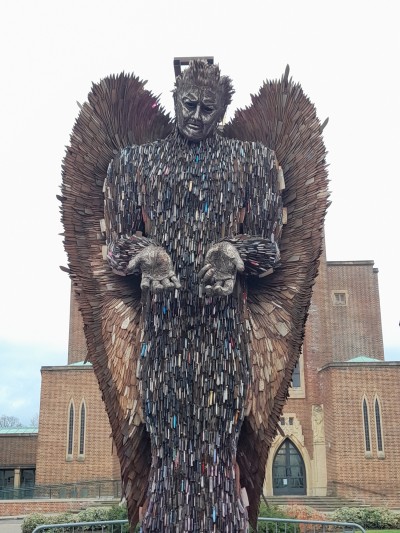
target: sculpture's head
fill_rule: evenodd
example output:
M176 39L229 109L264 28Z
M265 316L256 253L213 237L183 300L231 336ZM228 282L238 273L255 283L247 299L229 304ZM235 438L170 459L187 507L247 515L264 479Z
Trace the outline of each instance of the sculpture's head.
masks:
M205 60L193 60L189 66L176 80L174 94L175 109L177 126L181 134L190 141L197 142L213 134L217 127L218 123L222 120L234 92L230 78L221 75L218 65L209 65Z

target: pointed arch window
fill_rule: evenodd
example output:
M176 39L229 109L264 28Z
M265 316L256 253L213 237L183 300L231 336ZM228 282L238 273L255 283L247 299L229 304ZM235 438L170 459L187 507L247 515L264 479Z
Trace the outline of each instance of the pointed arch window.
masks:
M378 458L385 458L384 448L383 435L382 429L381 410L381 404L379 399L376 395L374 401L374 406L375 424L376 432L377 452Z
M69 404L68 411L68 418L67 441L67 459L71 460L73 456L74 429L74 422L75 414L74 403L72 399Z
M370 421L369 414L369 410L368 403L366 397L364 397L362 403L363 426L364 430L364 439L365 453L365 457L372 457L371 444Z
M272 466L273 486L274 495L304 495L307 493L306 478L306 472L304 462L300 452L291 440L287 437L283 442L276 453Z
M79 432L79 458L83 458L85 454L86 432L86 407L85 402L83 399L80 408Z

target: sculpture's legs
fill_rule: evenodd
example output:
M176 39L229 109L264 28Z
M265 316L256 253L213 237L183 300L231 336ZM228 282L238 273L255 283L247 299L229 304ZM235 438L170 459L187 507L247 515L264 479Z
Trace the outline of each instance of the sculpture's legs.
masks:
M240 499L240 482L237 478L239 473L236 465L234 451L238 435L233 434L231 439L225 439L219 444L228 445L226 449L211 445L209 441L200 438L193 442L194 446L191 451L179 453L173 458L165 445L158 449L154 459L158 466L154 468L150 483L147 509L143 522L143 532L177 532L181 533L192 532L228 532L237 533L247 531L247 513ZM180 457L187 459L187 464L180 464ZM163 452L167 452L168 457L159 459Z
M202 533L247 531L247 514L240 498L240 484L236 462L236 450L242 421L248 371L247 365L234 349L230 353L222 354L220 360L197 357L198 363L186 352L161 360L149 358L143 369L143 390L147 429L150 433L153 459L148 492L148 505L143 521L143 532L195 532ZM217 367L226 368L226 375ZM183 373L187 375L187 379L182 378Z

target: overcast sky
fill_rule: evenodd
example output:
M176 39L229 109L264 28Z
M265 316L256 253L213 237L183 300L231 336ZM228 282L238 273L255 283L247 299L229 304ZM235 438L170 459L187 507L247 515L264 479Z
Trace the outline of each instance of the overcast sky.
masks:
M148 88L161 96L161 103L172 112L173 60L175 56L213 55L224 73L233 79L236 90L230 112L249 103L250 97L266 78L279 78L289 63L292 77L301 84L316 106L320 119L331 118L324 133L329 155L332 202L326 222L327 255L329 260L356 260L373 259L378 267L386 360L400 360L399 295L399 179L400 109L399 98L400 64L399 26L400 4L397 0L271 1L204 0L193 3L186 1L112 1L2 0L0 14L0 43L1 47L0 120L1 179L0 212L2 250L0 266L1 291L0 322L0 414L17 416L26 424L39 409L40 366L65 364L67 356L69 297L69 279L58 267L67 263L62 244L57 200L61 177L60 169L65 146L78 111L76 101L84 102L91 84L112 73L133 72L148 81Z

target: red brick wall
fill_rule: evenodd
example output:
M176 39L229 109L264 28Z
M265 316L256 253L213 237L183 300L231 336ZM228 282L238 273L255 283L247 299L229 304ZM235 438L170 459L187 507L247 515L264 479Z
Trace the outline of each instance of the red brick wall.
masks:
M315 284L313 290L312 298L307 320L306 329L305 341L303 349L305 360L305 365L310 372L314 373L316 368L320 367L330 361L332 351L331 336L328 327L327 313L328 313L329 302L326 289L328 282L328 273L325 251L321 257L318 276ZM314 399L319 396L317 383L313 380L308 392Z
M330 365L320 372L325 383L327 383L325 409L325 428L328 464L328 484L330 493L341 496L361 498L370 503L398 507L400 500L400 456L398 444L399 436L400 404L400 363L391 362L389 363L339 363ZM385 458L378 457L374 408L375 394L379 397L381 404L381 419ZM362 399L365 394L369 408L369 420L371 432L371 457L365 457L364 432L362 409Z
M0 435L0 467L2 468L6 467L17 468L21 467L34 466L36 462L36 456L38 435L21 434L23 435Z
M296 416L301 424L303 432L305 445L311 460L313 457L313 439L311 417L313 404L320 404L322 396L318 373L319 368L330 361L331 351L330 335L327 329L327 308L328 304L326 291L327 277L327 270L325 252L321 258L318 277L314 286L311 304L309 310L303 347L305 394L305 398L289 398L283 412L296 413Z
M88 500L74 500L69 500L0 500L0 517L11 516L23 516L35 513L41 513L45 514L50 513L60 513L72 511L77 511L85 509L90 505L96 504L96 500L92 502Z
M326 465L328 482L327 493L328 496L336 494L336 487L329 482L332 480L337 480L337 464L338 458L336 454L331 453L332 446L337 436L336 424L341 423L334 417L337 413L335 404L333 398L331 375L327 372L319 372L318 375L320 387L324 397L324 425L326 454Z
M103 479L119 479L114 474L118 471L116 455L113 451L111 435L111 430L94 373L92 367L71 366L67 367L42 367L41 412L38 443L36 479L36 484L53 484ZM86 440L84 457L78 457L79 443L79 414L82 398L86 402ZM72 459L67 459L68 410L71 398L75 406L73 453Z
M360 355L364 355L383 360L384 351L383 346L377 269L373 268L373 261L356 261L352 262L327 262L328 281L326 289L330 301L328 307L328 325L332 341L332 361L345 361ZM348 296L348 306L332 305L331 294L336 290L347 290Z
M325 262L323 256L320 268L320 273L314 288L303 348L305 388L305 398L289 398L283 411L295 413L302 426L305 446L311 459L313 458L312 405L324 404L324 420L328 482L328 493L348 497L361 498L368 502L396 506L400 500L400 456L397 443L400 436L400 391L400 365L380 363L365 364L343 363L343 368L335 367L321 371L321 368L335 361L345 361L362 354L383 360L383 350L377 274L372 261L348 262ZM365 391L370 405L372 443L376 443L373 410L374 395L378 394L382 402L382 419L386 452L386 459L378 459L376 452L371 459L366 459L364 454L361 400ZM331 294L336 290L348 291L348 306L334 306Z
M73 287L71 285L70 310L69 337L68 358L68 364L79 362L85 360L87 353L86 341L84 333L84 327L82 317L78 307L78 303L74 295Z

